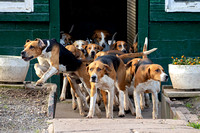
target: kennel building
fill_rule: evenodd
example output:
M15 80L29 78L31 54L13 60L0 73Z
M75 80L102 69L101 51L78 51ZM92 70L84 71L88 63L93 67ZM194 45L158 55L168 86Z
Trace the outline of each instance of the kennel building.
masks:
M198 0L120 0L100 0L102 1L88 0L81 1L77 0L0 0L0 51L1 55L19 55L23 49L26 39L31 39L40 38L45 39L56 38L58 41L60 37L60 31L68 32L73 24L74 26L72 33L75 39L85 39L90 37L93 30L98 29L105 29L112 33L118 32L117 33L115 40L126 40L130 45L133 41L134 37L138 32L138 45L139 51L141 51L144 43L144 38L148 37L149 41L148 45L149 49L155 47L159 49L149 56L154 62L162 65L167 73L168 71L168 64L171 63L171 56L178 57L182 55L193 57L200 56L200 5ZM34 70L34 64L38 60L32 60L26 79L28 81L37 81L38 79ZM47 82L57 83L58 88L62 87L62 76L55 75ZM164 84L170 84L170 82Z

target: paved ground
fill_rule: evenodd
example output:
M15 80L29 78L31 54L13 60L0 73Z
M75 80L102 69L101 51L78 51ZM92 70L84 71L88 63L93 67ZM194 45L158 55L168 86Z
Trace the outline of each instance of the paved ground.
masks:
M105 117L105 113L102 109L102 118L100 119L96 117L92 119L88 119L79 115L78 110L72 110L71 104L71 100L65 100L67 101L57 103L55 118L53 121L54 133L69 133L73 132L78 133L128 133L199 133L200 131L200 130L195 129L186 125L188 124L185 120L160 119L155 120L151 119L152 106L149 107L151 108L146 109L143 111L143 115L144 119L135 119L135 116L132 116L130 113L126 114L125 118L121 118L117 117L117 109L115 109L114 114L114 119L106 119ZM160 118L160 112L159 114L159 118ZM160 107L159 110L161 110Z
M65 100L67 101L59 102L56 104L56 111L55 118L84 118L79 115L78 109L76 110L74 110L72 109L71 100ZM151 119L152 117L152 105L149 106L151 107L144 109L146 110L142 111L143 117L146 119ZM102 118L103 118L107 117L105 115L105 111L103 106L101 106L102 113L100 114L102 114ZM126 114L125 118L135 118L135 116L132 116L130 112ZM118 110L117 108L113 108L115 109L114 112L114 118L120 118L117 116ZM161 112L160 114L161 109L159 107L159 117L157 118L160 118L161 114L160 116Z

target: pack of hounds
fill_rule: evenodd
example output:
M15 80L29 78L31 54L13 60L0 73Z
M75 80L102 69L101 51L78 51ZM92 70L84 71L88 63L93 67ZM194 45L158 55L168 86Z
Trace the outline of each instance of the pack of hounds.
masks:
M126 111L130 111L132 115L136 115L136 119L143 119L141 111L145 106L149 106L149 93L152 93L152 99L153 107L152 118L154 119L158 118L158 94L160 91L161 82L164 82L168 80L168 76L161 65L153 63L147 56L158 49L156 48L147 50L148 39L146 37L144 43L143 52L138 52L136 39L137 35L135 38L133 44L129 45L124 41L120 40L116 41L114 40L116 33L112 35L106 30L95 30L91 40L88 39L84 40L78 40L74 41L70 33L61 33L60 43L53 39L50 40L37 38L34 40L26 40L23 51L21 53L22 59L28 61L37 58L38 62L34 66L36 74L40 79L36 83L36 85L41 86L52 76L56 74L62 73L64 74L62 92L59 100L65 100L66 87L68 83L70 84L72 97L72 107L74 110L78 107L80 115L89 118L93 118L94 116L101 117L100 103L105 105L106 118L113 118L113 107L117 105L119 109L118 116L120 117L124 117ZM107 41L109 37L113 37L111 41Z

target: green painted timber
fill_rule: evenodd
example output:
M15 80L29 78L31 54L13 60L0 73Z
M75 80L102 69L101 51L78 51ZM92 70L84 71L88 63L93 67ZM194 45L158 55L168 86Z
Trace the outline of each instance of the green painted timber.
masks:
M4 22L12 21L16 21L14 22L18 21L20 22L23 21L35 21L33 22L49 21L49 0L34 0L34 12L28 13L0 13L0 21L6 21Z
M49 30L49 37L52 38L56 38L59 42L60 36L60 7L59 9L60 5L60 1L58 0L50 0L50 15ZM61 87L60 84L60 80L61 76L57 75L55 75L55 77L54 75L51 79L54 81L52 82L57 84L57 93L58 97L57 98L59 99Z
M155 47L159 49L153 53L149 55L149 58L153 60L153 62L162 65L167 74L168 72L168 66L172 61L171 57L181 57L183 54L187 57L200 57L200 13L187 13L183 12L175 13L171 12L169 13L165 12L165 0L152 0L148 1L138 1L138 23L139 41L139 45L140 51L142 47L144 42L144 38L147 34L149 40L148 49L155 48ZM170 79L168 82L162 84L171 84Z
M148 32L149 28L148 30L149 15L148 10L149 12L149 0L138 0L138 45L139 51L141 51L144 43L145 37L148 37Z
M179 12L173 13L169 12L165 12L165 0L161 0L157 1L153 0L150 0L150 21L173 21L171 22L176 21L200 21L200 13L196 12L195 14L195 12L191 13L187 12L183 13L185 12Z
M0 50L1 55L16 55L20 56L20 54L24 47L25 41L28 39L34 40L35 38L48 39L55 38L59 40L60 31L59 8L59 1L55 0L34 0L34 12L28 13L0 13ZM26 81L36 81L39 79L35 73L34 66L35 63L37 63L36 59L30 61L30 65L26 79ZM60 87L60 76L56 75L50 78L47 82L56 83L59 89Z

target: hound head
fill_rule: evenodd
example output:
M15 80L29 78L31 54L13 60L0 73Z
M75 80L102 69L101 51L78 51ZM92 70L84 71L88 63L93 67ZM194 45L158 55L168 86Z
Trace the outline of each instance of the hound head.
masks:
M26 44L24 45L24 49L21 53L22 59L25 59L23 60L28 61L32 59L36 58L42 54L42 51L46 46L42 40L41 39L37 39L33 41L29 40L26 40Z
M151 66L150 64L146 70L146 73L147 77L151 78L151 79L163 82L166 82L167 81L169 76L165 73L163 67L161 65L155 64L151 64Z
M108 46L107 40L108 42L108 38L110 35L107 31L103 30L96 30L93 35L92 37L94 41L95 40L97 44L98 44L104 48L106 47L107 44Z
M95 56L98 52L103 50L103 47L100 46L96 44L89 44L85 46L85 48L88 54L91 58L94 58Z
M70 34L66 33L61 33L61 38L62 42L63 42L67 45L72 44L72 36Z
M135 75L135 72L136 66L141 59L140 58L137 58L133 59L126 64L126 81L130 83Z
M90 78L90 82L98 83L101 78L105 75L109 74L111 71L110 66L107 66L109 65L103 63L99 61L95 61L93 62L87 67L87 71L89 74Z
M123 51L121 52L128 53L129 49L129 48L128 44L124 41L118 41L112 45L111 48L111 49L116 50Z
M87 52L86 53L85 46L88 44L87 41L82 40L78 40L73 43L73 44L77 49L81 50L84 54L85 56Z

